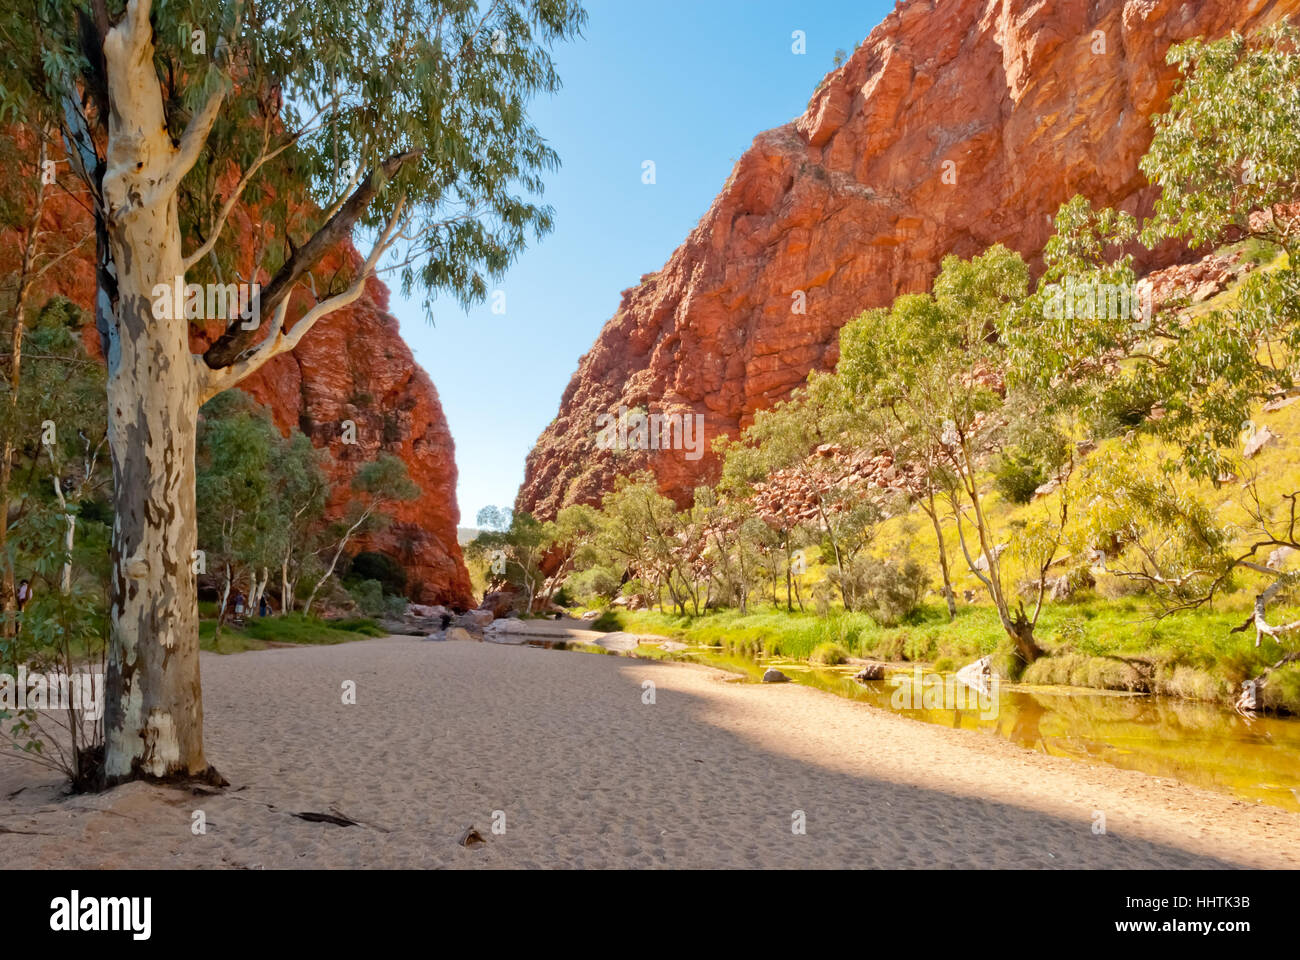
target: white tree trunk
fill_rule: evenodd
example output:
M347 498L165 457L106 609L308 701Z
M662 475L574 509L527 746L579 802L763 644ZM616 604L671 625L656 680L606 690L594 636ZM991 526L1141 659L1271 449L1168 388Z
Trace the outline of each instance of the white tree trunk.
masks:
M109 32L104 44L110 107L104 190L110 248L117 273L119 298L107 350L108 436L113 468L115 519L112 538L111 619L105 714L105 777L108 784L135 777L205 776L211 772L203 754L196 578L191 565L196 546L195 439L199 387L184 316L153 317L153 287L160 283L172 284L184 273L175 187L177 150L168 135L153 54L147 4L133 0L123 21Z
M281 575L281 614L292 612L294 603L293 596L293 588L288 574L289 566L289 559L282 560Z

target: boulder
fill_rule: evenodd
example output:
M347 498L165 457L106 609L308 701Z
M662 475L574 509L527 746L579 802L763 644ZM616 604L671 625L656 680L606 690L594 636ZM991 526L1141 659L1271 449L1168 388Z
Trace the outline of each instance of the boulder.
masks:
M1269 446L1276 444L1281 437L1267 426L1262 426L1252 432L1247 440L1243 449L1243 457L1247 459L1253 458L1262 450Z
M1286 566L1287 558L1294 552L1294 548L1287 546L1282 546L1270 552L1265 566L1272 570L1281 570Z
M762 677L762 683L780 683L789 682L789 677L779 670L775 668L769 667L765 671Z
M885 679L885 664L872 662L865 664L861 670L852 678L860 682L877 681Z
M527 642L526 638L528 621L506 618L493 621L483 630L483 639L489 642L513 645L521 645Z
M469 631L462 627L456 626L452 626L441 634L442 639L449 641L475 641L476 639ZM435 639L437 635L432 635L427 639Z
M489 612L493 618L501 618L507 615L515 609L518 599L518 595L511 591L500 590L486 593L478 610Z
M448 613L447 607L440 605L428 605L413 603L407 605L406 615L409 617L424 619L434 619L439 618Z
M981 658L961 668L956 674L956 679L966 686L986 694L990 692L991 681L996 675L992 668L992 655Z
M461 616L458 621L460 625L472 629L483 629L493 622L494 618L490 610L477 609L469 611Z
M607 650L615 652L629 652L635 650L639 645L639 640L636 635L620 632L612 632L592 641L593 644Z

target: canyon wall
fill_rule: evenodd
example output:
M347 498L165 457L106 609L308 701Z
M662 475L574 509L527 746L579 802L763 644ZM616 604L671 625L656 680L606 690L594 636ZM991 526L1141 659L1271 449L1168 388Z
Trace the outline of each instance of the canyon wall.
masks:
M802 117L754 138L704 217L664 266L627 291L564 391L557 416L531 451L516 507L546 517L571 502L596 503L619 475L652 468L662 491L686 505L696 484L716 478L717 458L688 459L683 450L615 451L597 449L597 416L620 408L703 415L707 440L744 429L757 411L785 397L815 369L832 369L838 358L838 329L860 312L929 286L945 254L969 257L1000 241L1033 260L1051 233L1057 208L1076 193L1141 215L1150 211L1153 195L1137 165L1151 140L1151 116L1164 109L1178 73L1164 62L1169 46L1186 38L1252 30L1300 10L1300 0L914 0L899 5L817 89ZM1180 251L1168 247L1146 258L1147 268L1177 260Z
M359 300L319 321L293 352L274 358L239 386L269 409L277 426L285 433L298 426L318 448L329 447L332 494L326 511L329 518L341 517L352 494L350 483L358 468L384 451L400 457L421 493L417 499L385 510L393 519L387 529L353 541L348 551L378 550L398 560L407 572L407 594L418 602L469 608L475 604L457 536L456 470L453 441L434 385L400 336L398 320L388 311L389 290L373 277ZM92 315L95 290L92 241L72 252L34 288L31 302L37 310L52 293L66 296ZM43 213L43 228L70 243L87 235L91 225L85 198L56 190ZM240 240L240 252L248 256L260 226L242 206L234 212L227 229ZM349 243L327 255L317 270L327 277L346 259L355 267L361 259ZM191 331L191 345L199 352L224 326L217 322ZM0 265L16 271L17 241L7 236L0 245ZM98 357L101 348L92 322L84 328L86 346ZM307 309L307 292L299 289L289 321ZM356 443L342 443L345 419L356 424Z

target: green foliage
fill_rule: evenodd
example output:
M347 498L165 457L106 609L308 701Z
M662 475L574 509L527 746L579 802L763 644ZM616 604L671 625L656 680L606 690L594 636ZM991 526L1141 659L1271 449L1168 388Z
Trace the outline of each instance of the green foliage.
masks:
M476 526L481 530L486 530L498 532L504 532L510 528L513 512L512 508L491 505L480 509L476 516Z
M1296 199L1300 157L1300 101L1294 93L1300 88L1299 32L1285 20L1250 38L1235 34L1213 42L1194 39L1170 48L1167 62L1177 65L1183 79L1170 101L1168 112L1156 118L1154 139L1140 167L1160 190L1155 217L1143 233L1148 246L1170 237L1189 240L1194 247L1218 241L1230 225L1253 234L1249 213ZM1267 238L1281 240L1275 232Z
M611 600L617 595L620 587L620 571L610 566L596 565L576 573L566 581L565 588L569 595L585 606L591 606Z
M918 609L929 584L929 573L916 559L909 557L901 561L881 561L874 558L861 558L861 564L855 564L854 573L858 580L858 590L863 598L862 608L874 621L882 626L894 626L912 616Z
M1047 472L1042 465L1031 457L1021 452L999 454L994 466L994 484L997 490L1011 502L1021 504L1030 503L1037 488L1047 482Z
M194 249L212 227L232 169L250 170L266 146L269 154L245 192L269 234L253 271L276 272L286 247L283 236L311 234L316 224L300 222L304 200L325 212L358 181L377 190L358 222L372 231L388 222L400 204L413 221L398 277L404 290L446 291L467 305L482 299L529 237L541 237L553 227L552 209L530 199L542 192L542 175L558 166L558 156L528 119L531 97L560 89L550 51L555 44L579 35L587 15L572 0L508 0L481 10L478 3L380 0L363 4L334 0L291 6L188 0L151 5L154 58L173 142L212 94L225 91L221 110L179 198L187 249ZM0 20L9 65L0 76L0 115L37 125L63 119L63 93L84 88L91 131L107 125L106 80L82 39L91 22L82 0L41 0L33 9L7 9ZM195 271L234 272L235 249L231 230L216 249L216 267L201 262ZM412 158L386 174L380 164L400 154ZM196 51L191 32L199 24L206 42ZM112 23L122 16L121 3L107 8Z
M1270 673L1263 687L1262 694L1263 706L1268 709L1300 716L1300 664L1293 663L1282 667Z
M808 658L813 662L822 665L838 665L846 662L849 657L848 651L839 643L832 641L823 641L814 648Z
M378 580L364 580L348 585L348 591L362 614L367 617L382 616L385 612L385 602L383 586Z
M378 637L388 635L372 619L360 618L326 621L296 613L281 616L248 618L241 630L227 632L218 650L214 640L214 623L208 620L201 625L202 649L226 654L263 649L269 644L329 645L356 641L365 637Z

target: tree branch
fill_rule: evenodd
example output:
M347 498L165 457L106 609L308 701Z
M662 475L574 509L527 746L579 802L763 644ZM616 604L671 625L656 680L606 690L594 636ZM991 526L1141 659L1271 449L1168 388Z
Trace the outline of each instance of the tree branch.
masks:
M193 358L200 371L200 404L226 389L234 386L257 370L273 357L293 350L319 319L355 301L361 294L375 264L387 248L400 222L405 203L404 196L398 202L390 222L374 245L369 255L358 271L351 286L344 292L319 302L298 320L288 332L284 332L284 320L290 302L287 297L280 301L269 334L252 352L233 365L217 369L203 369L205 358L197 357Z
M381 171L385 179L391 179L405 163L421 155L423 151L409 151L391 157L380 165L325 224L302 246L295 249L292 255L262 290L260 304L264 312L277 310L280 303L287 298L293 287L328 251L347 237L378 191L378 179ZM253 347L255 331L245 330L241 321L235 319L203 355L203 362L214 371L235 364Z

